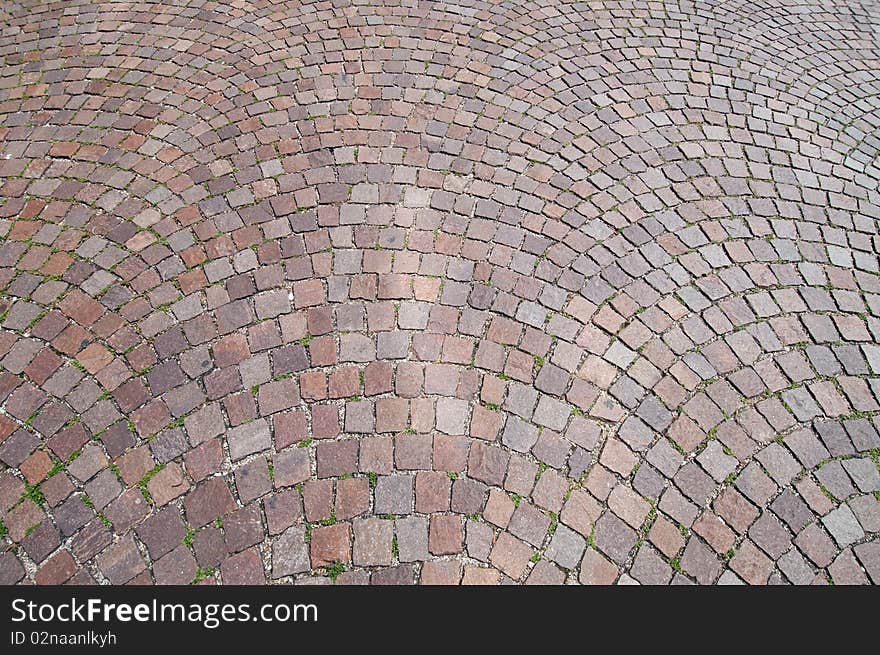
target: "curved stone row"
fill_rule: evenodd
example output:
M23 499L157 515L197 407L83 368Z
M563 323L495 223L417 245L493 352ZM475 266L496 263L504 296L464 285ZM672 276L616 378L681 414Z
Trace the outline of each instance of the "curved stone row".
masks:
M192 2L18 5L2 16L0 244L0 462L3 582L308 583L843 583L878 582L880 520L877 399L877 47L872 10L851 1L821 12L785 2L687 4L642 10L633 3L396 3Z

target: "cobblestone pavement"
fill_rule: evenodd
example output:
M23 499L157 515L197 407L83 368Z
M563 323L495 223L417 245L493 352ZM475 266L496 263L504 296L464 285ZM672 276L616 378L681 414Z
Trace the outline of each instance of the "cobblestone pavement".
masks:
M880 10L874 1L748 0L649 3L461 0L153 2L13 0L0 6L0 449L1 583L701 583L880 583L880 234Z

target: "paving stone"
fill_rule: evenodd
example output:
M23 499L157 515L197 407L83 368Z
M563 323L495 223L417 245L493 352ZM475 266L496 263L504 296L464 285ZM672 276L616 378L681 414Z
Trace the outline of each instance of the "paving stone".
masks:
M802 555L796 549L792 549L777 561L777 565L786 577L792 584L799 585L806 585L811 583L815 576L815 573L812 568Z
M230 514L223 519L224 535L228 552L233 553L239 552L262 541L264 530L259 503L253 503Z
M539 431L537 427L529 424L512 415L507 421L501 439L504 445L518 452L524 453L529 452L538 440L539 435Z
M184 506L188 523L195 527L200 527L235 509L236 503L224 478L215 477L207 480L198 485L185 499Z
M466 478L457 478L452 486L451 510L454 512L467 515L471 515L481 513L485 507L487 495L487 486L482 483Z
M804 467L810 469L814 469L822 461L830 457L830 453L812 432L807 430L799 430L789 435L784 439L785 443L792 451Z
M631 489L623 485L617 485L608 497L608 506L614 513L635 529L639 529L643 524L651 509L649 503L647 502Z
M680 530L671 523L662 517L658 517L650 529L648 535L648 539L666 556L670 558L674 558L685 544L685 540Z
M581 584L588 585L609 585L614 583L618 576L618 571L617 567L595 550L589 547L584 555L580 568L579 580Z
M166 507L147 519L136 528L136 533L139 539L146 545L151 558L155 561L169 552L180 543L186 535L187 530L178 509L174 507Z
M359 458L359 467L361 471L386 475L392 472L393 460L393 442L391 438L387 437L372 437L362 439L360 449Z
M411 565L406 564L379 570L373 573L371 577L371 583L375 585L410 585L414 584L414 573Z
M526 585L561 585L565 583L566 576L564 572L546 560L540 560L532 569L525 582Z
M566 569L575 569L582 558L586 545L586 541L582 536L563 525L558 525L545 552L546 557Z
M863 528L866 532L880 532L880 502L872 495L865 495L851 499L848 503L854 514Z
M506 477L504 483L504 488L509 491L524 496L530 495L535 485L538 471L538 464L514 453L510 458Z
M193 550L199 565L204 568L211 567L216 567L224 561L228 554L224 538L221 531L217 528L213 526L208 526L198 531L193 538Z
M468 473L470 477L483 482L491 486L498 486L502 484L509 459L509 455L497 446L487 445L479 441L471 444L468 460Z
M701 467L694 463L690 462L681 468L675 476L674 481L684 494L699 506L705 505L715 490L715 484L711 477L705 473Z
M835 460L826 463L815 472L815 476L820 485L821 485L836 498L841 499L846 499L856 491L852 483L851 479L847 474L840 461Z
M714 502L713 506L718 514L739 533L743 534L759 515L759 511L741 494L734 489L729 487L723 491Z
M295 525L287 529L275 542L272 549L272 577L276 579L308 571L310 567L308 548L305 538L305 526Z
M821 516L828 513L835 505L822 489L810 477L805 477L794 484L799 494L807 503L812 511Z
M830 512L822 518L822 523L838 544L842 547L849 545L865 536L861 527L851 509L846 505L843 505Z
M124 492L104 510L104 516L112 522L115 531L123 533L146 517L149 513L149 506L140 489L132 488Z
M278 535L303 517L304 510L301 495L294 488L268 495L263 501L264 510L269 535Z
M633 577L643 584L656 585L667 585L673 576L673 570L653 549L648 546L642 546L636 554L631 571Z
M855 546L853 549L859 561L865 569L873 584L877 584L880 577L880 542L876 540Z
M311 564L313 568L332 565L336 562L345 563L351 562L351 533L349 524L338 524L327 526L321 526L313 529L309 544Z
M311 474L310 459L308 450L296 447L287 449L273 456L274 484L277 487L294 486L307 480Z
M519 579L524 573L534 551L527 544L506 532L502 532L492 548L489 558L490 563L514 580Z
M7 585L17 584L25 575L25 569L13 552L4 552L0 557L0 583Z
M65 550L61 550L46 561L35 574L34 581L39 585L59 585L64 583L71 579L76 570L76 564L69 552ZM108 567L111 575L119 579L128 574L123 571ZM140 565L143 566L142 560Z
M695 537L690 537L681 558L680 564L683 571L696 579L699 584L710 584L720 575L722 567L716 556L705 544Z
M761 470L760 466L753 462L748 465L737 477L735 484L736 488L753 502L760 507L764 506L767 502L776 492L778 488L774 482Z
M319 478L335 477L354 473L358 467L358 442L352 438L346 440L318 443L316 450L317 474Z
M637 538L637 533L626 525L621 519L611 512L607 512L595 523L595 542L598 549L619 564L625 562L631 549L635 545Z
M414 483L412 475L397 474L389 476L379 477L375 490L374 513L379 514L403 515L412 513L414 506Z
M395 437L394 442L394 463L398 469L409 470L430 469L432 456L432 439L430 435L418 435L402 434Z
M55 519L59 529L64 536L67 537L73 534L81 527L87 523L94 515L94 510L87 505L82 496L74 495L55 508Z
M800 473L801 467L788 451L780 445L774 442L770 444L765 448L757 453L756 457L779 485L784 486L788 485L797 474Z
M871 492L880 490L880 472L872 460L863 458L843 460L842 465L860 491L865 492Z
M431 516L429 527L429 551L435 555L447 555L459 553L462 549L463 535L462 531L461 518L455 515L435 514Z
M28 534L24 538L21 543L30 558L39 564L61 544L59 531L48 521L43 521ZM82 535L88 531L88 525L78 535ZM92 555L97 553L84 553Z
M394 522L377 518L368 518L354 521L352 526L353 532L353 556L352 563L357 566L390 566L392 562L392 544L394 537Z
M259 419L232 429L227 432L227 441L229 445L230 456L234 462L252 454L268 449L271 445L271 435L269 427L265 420Z
M681 524L687 527L691 526L699 514L699 508L682 495L675 487L669 487L663 494L658 505L659 509Z
M732 456L725 453L723 447L719 444L717 440L712 440L697 458L697 460L702 468L711 475L714 480L719 483L725 480L738 466L738 461Z
M693 531L706 541L707 544L720 554L727 554L736 542L736 534L725 524L721 518L709 512L704 512L694 523L692 527Z
M104 551L97 559L97 566L105 577L113 584L124 584L146 569L146 565L137 548L133 539L129 536L117 542Z
M869 583L866 575L862 570L851 549L846 549L840 553L836 559L828 568L829 573L835 585L865 585Z
M436 426L438 430L446 434L456 435L465 434L467 429L469 410L466 402L462 400L447 398L441 398L437 400L436 411Z
M398 557L401 562L408 562L423 561L429 559L428 546L428 521L424 517L413 516L393 521L398 547Z
M508 525L508 529L512 534L536 547L540 546L544 540L551 522L550 518L530 503L523 501L516 508Z
M189 549L181 545L172 551L153 563L153 570L157 585L190 584L196 577L198 566Z
M224 584L231 585L252 585L265 583L265 576L259 552L256 548L251 548L231 556L221 564L220 571Z
M419 584L426 585L458 585L461 577L460 563L453 560L433 560L425 563L422 567Z
M561 522L572 528L585 537L591 536L595 525L602 513L602 506L589 494L585 491L576 488L566 501L560 516Z
M779 520L769 513L765 513L749 528L749 536L754 543L769 555L771 559L776 560L791 547L791 536Z
M836 551L834 544L831 539L825 531L815 523L807 526L795 539L795 543L802 552L817 566L821 568L825 567L831 562Z
M542 473L535 486L532 497L536 505L541 508L558 514L562 507L564 500L569 488L569 485L565 478L551 469L547 469Z
M147 490L156 506L163 506L185 493L189 490L190 485L186 479L183 471L180 466L172 462L153 475L147 484Z

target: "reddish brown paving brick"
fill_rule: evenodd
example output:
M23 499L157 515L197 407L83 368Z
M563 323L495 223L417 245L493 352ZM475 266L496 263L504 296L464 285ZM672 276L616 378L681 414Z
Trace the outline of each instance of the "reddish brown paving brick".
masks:
M516 508L515 502L505 493L497 489L492 489L489 494L488 500L483 513L485 520L501 528L506 528Z
M694 532L699 535L718 553L727 553L733 546L736 540L736 535L719 517L707 512L702 515L693 525Z
M34 484L43 480L53 467L53 463L48 454L44 451L37 451L20 464L19 468L22 473L30 484Z
M326 399L328 393L326 376L323 372L317 371L312 371L301 374L299 379L300 391L303 399L311 401Z
M580 579L581 584L595 585L609 585L613 583L618 576L618 572L617 567L595 550L587 548L580 566Z
M463 471L467 467L468 453L468 441L465 437L459 436L438 434L434 436L432 460L435 469L444 471L457 472Z
M171 463L151 477L147 485L147 489L154 501L158 506L162 506L174 499L186 493L190 486L186 480L183 470L175 463Z
M746 540L739 547L730 562L731 569L735 571L749 584L762 584L766 583L772 570L773 562L750 541Z
M242 585L265 584L265 576L262 563L258 549L254 547L231 556L221 564L220 571L224 584L235 585Z
M744 497L732 488L728 488L714 501L714 508L721 518L722 518L736 530L741 533L745 531L758 515L757 509Z
M426 585L458 585L461 577L460 570L461 566L459 562L452 560L432 560L424 564L422 568L419 584Z
M406 399L401 399L381 398L376 401L376 431L381 433L384 432L399 432L403 430L407 427L409 415L408 402Z
M370 496L369 478L364 477L342 479L337 482L335 505L335 513L337 518L341 520L349 519L367 512L369 508Z
M429 551L435 555L446 555L455 554L461 551L463 538L461 520L460 516L443 514L435 514L430 518L429 535Z
M358 441L351 439L339 441L319 443L316 449L317 475L321 478L352 474L357 470L358 454Z
M184 461L187 471L193 479L197 482L211 474L219 471L222 464L224 455L222 444L219 439L212 439L189 451L185 456Z
M497 585L500 580L500 575L498 571L493 569L474 566L475 565L465 565L461 585Z
M495 543L490 556L490 562L510 577L516 580L522 576L534 551L524 542L503 531Z
M380 393L385 393L391 390L391 377L394 369L386 362L370 362L364 370L364 393L369 396L374 396Z
M350 526L346 524L338 524L313 529L310 542L310 554L312 566L318 567L331 565L336 562L347 563L351 562L350 541Z
M127 452L114 462L115 465L123 482L128 485L133 485L140 481L155 465L155 461L152 456L148 447L144 446L140 446Z
M474 409L470 425L470 434L471 436L491 441L495 441L500 431L503 420L501 416L498 412L487 409L481 405L477 405Z
M199 484L194 491L187 495L184 505L188 522L193 526L200 527L230 511L236 507L235 501L225 480L220 477L213 477Z
M674 558L678 554L685 543L685 539L678 528L662 517L658 517L650 529L648 536L651 542L665 555L670 558Z
M35 578L36 583L42 585L59 585L65 582L73 576L77 569L77 565L70 553L66 550L61 550L44 563L37 572Z
M305 413L301 411L291 411L277 414L273 416L275 441L275 447L280 450L285 448L290 445L307 438L307 419Z
M310 280L299 282L294 284L294 302L297 309L321 304L324 300L325 295L323 286L319 280Z
M509 457L507 453L497 446L486 445L479 441L471 444L468 461L468 470L470 477L492 485L500 485L503 479Z
M439 472L420 472L416 474L415 483L415 507L417 512L430 514L449 510L451 489L452 483L447 473Z
M564 504L560 517L561 521L587 538L591 535L595 524L602 512L602 507L590 494L582 490L574 490Z
M312 405L312 428L311 433L314 438L319 439L328 439L336 437L340 433L339 415L337 405Z
M346 398L358 395L360 392L360 385L358 368L353 367L342 367L331 372L329 376L329 398Z
M304 483L302 490L304 511L306 519L311 522L326 520L331 518L334 488L334 484L332 480L318 480L310 479Z

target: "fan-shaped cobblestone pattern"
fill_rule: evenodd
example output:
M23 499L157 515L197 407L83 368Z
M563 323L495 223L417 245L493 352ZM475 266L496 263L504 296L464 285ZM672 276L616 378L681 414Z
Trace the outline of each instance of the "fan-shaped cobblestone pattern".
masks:
M880 579L880 320L878 251L880 123L880 12L869 2L347 2L12 2L0 8L0 316L0 504L3 583L795 583L877 583Z

